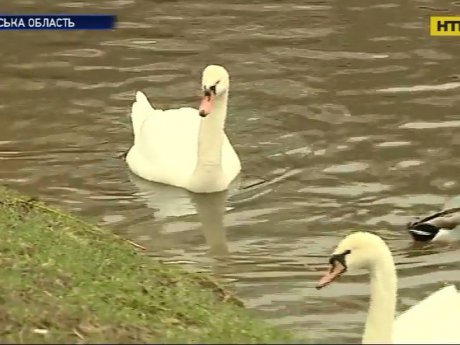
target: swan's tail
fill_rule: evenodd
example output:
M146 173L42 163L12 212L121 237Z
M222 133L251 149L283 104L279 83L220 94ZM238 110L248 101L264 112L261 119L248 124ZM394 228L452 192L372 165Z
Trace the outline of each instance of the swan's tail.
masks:
M136 137L139 137L142 125L144 122L150 115L154 109L153 108L144 93L137 91L136 96L136 101L132 105L131 117L134 135L136 142Z

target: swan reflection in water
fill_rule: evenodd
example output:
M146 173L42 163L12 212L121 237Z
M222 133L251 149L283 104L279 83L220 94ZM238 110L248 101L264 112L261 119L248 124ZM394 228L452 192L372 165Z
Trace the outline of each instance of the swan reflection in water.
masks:
M134 185L139 189L139 193L136 193L146 204L150 209L154 210L154 219L159 221L170 217L174 218L193 215L197 214L202 226L200 226L206 242L209 247L209 253L212 257L222 259L228 257L229 252L224 224L224 218L225 212L232 209L231 207L226 207L226 202L229 195L234 188L222 192L205 194L199 194L191 193L186 190L162 184L147 181L129 172L129 178Z

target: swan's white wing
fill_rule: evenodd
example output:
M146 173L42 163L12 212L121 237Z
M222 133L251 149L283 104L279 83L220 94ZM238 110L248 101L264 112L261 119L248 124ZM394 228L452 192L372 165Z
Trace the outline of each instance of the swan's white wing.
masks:
M136 94L136 101L132 104L131 113L131 119L132 123L135 142L139 139L142 126L144 122L148 117L153 116L157 113L161 113L163 110L156 110L152 107L144 93L138 91Z
M435 292L402 314L395 320L393 334L393 339L395 344L460 344L460 295L455 286L450 285Z
M127 161L132 171L147 179L174 185L182 186L187 181L196 166L199 124L200 118L196 109L190 108L185 108L165 110L157 110L152 108L146 97L142 92L137 92L136 101L133 105L131 115L135 140L135 144L128 154Z

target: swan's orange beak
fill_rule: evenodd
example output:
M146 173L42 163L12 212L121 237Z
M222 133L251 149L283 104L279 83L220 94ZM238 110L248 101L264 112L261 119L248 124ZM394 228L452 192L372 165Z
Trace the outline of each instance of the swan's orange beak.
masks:
M203 97L199 106L199 114L201 117L205 117L209 114L211 113L212 107L212 95L207 93L205 93L205 94Z
M343 265L338 261L334 261L334 264L330 266L330 268L328 272L321 278L316 286L316 289L320 289L328 285L341 276L342 273L346 271L346 267Z

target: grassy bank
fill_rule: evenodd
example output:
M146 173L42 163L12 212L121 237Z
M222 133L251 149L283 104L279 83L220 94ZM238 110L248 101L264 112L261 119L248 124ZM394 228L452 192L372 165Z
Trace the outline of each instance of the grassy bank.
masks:
M148 343L157 342L218 343L257 343L294 342L292 336L253 318L250 314L210 280L203 276L186 273L178 267L160 263L138 253L136 248L105 230L88 224L41 203L25 198L0 187L0 338L2 343L77 343Z

